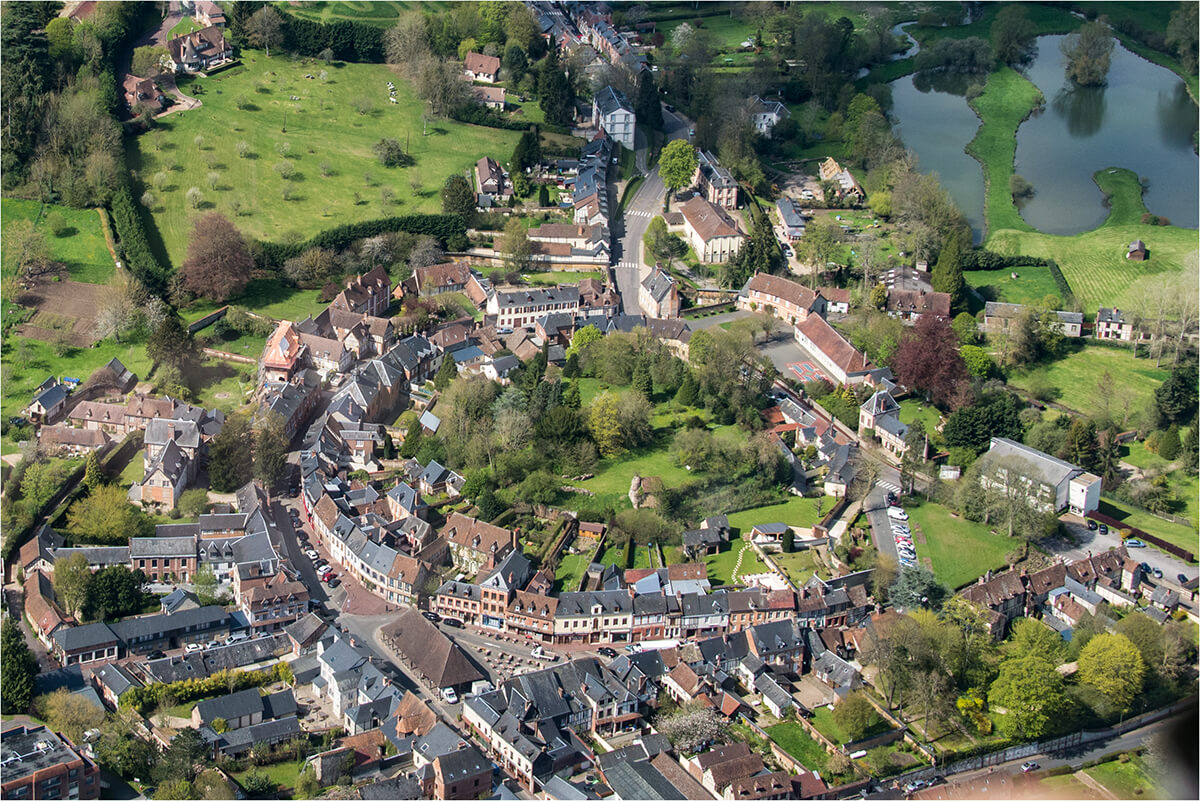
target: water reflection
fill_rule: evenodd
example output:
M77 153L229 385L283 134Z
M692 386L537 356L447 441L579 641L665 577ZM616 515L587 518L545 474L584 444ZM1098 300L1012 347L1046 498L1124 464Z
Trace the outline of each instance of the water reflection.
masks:
M1065 118L1068 133L1074 138L1087 138L1099 133L1104 120L1106 106L1105 87L1091 87L1071 86L1060 91L1054 98L1051 105L1055 113Z
M973 83L982 83L986 80L986 76L971 75L959 73L940 71L922 71L914 74L912 83L914 88L923 93L934 91L961 97L965 97L968 87Z
M1195 133L1200 125L1195 104L1192 103L1185 84L1180 82L1173 89L1161 90L1157 93L1157 109L1159 133L1164 144L1169 147L1181 149L1193 147Z

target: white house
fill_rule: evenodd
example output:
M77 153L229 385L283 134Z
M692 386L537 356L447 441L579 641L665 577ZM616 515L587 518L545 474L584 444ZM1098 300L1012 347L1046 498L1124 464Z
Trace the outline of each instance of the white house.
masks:
M1003 437L992 437L989 451L979 457L986 467L981 479L985 486L1007 486L1009 464L1019 469L1027 480L1038 482L1037 493L1040 499L1032 502L1045 511L1059 512L1067 507L1075 515L1084 515L1098 508L1100 499L1101 479L1083 469L1023 444Z
M631 150L635 149L636 116L631 105L625 95L611 86L607 86L594 95L592 117L597 127L601 128L612 138L623 146Z
M680 211L684 219L685 238L701 262L710 263L718 263L726 261L738 253L744 242L744 236L734 219L723 209L711 203L703 197L697 195L680 205Z
M759 134L769 138L775 125L782 120L791 116L790 111L780 101L768 101L756 95L751 98L750 111L753 126Z

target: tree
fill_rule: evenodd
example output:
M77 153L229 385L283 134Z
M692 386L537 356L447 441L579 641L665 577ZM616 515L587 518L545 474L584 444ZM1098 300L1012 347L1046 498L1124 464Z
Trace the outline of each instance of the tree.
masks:
M274 8L265 4L246 21L244 30L248 40L253 46L264 49L269 59L271 47L280 45L283 40L283 18Z
M1197 5L1191 2L1181 2L1170 18L1165 37L1166 44L1175 48L1184 69L1190 75L1196 75L1198 60L1198 40L1200 40L1200 22Z
M182 370L190 367L196 353L196 344L191 334L183 324L177 314L170 313L154 328L153 335L147 343L147 354L156 366L169 366Z
M1134 644L1147 668L1156 668L1162 664L1164 659L1164 642L1165 626L1158 623L1145 614L1139 613L1132 613L1117 621L1115 633L1123 635Z
M634 369L632 380L632 387L646 398L649 398L653 393L653 384L650 372L648 367L644 361L639 361Z
M652 72L644 71L638 76L636 91L633 102L636 118L639 124L646 125L651 131L661 131L664 126L661 101L658 89L655 84Z
M570 124L574 118L575 93L560 63L557 47L551 46L548 54L542 65L538 83L538 95L545 119L550 124L564 126Z
M999 64L1016 65L1028 60L1032 54L1036 30L1023 7L1019 5L1006 5L997 14L991 29L993 48Z
M626 447L632 449L645 444L653 438L653 428L649 420L653 410L646 396L640 392L622 394L617 401L616 410L618 423L620 427L622 439Z
M695 407L698 402L698 387L694 374L689 368L686 371L674 398L675 402L681 405Z
M611 393L604 391L597 396L589 407L587 417L589 431L601 455L608 458L618 455L624 450L624 439L618 414L618 400Z
M1095 463L1099 445L1095 423L1089 418L1076 418L1072 422L1067 435L1065 459L1082 468L1090 471L1095 469Z
M516 172L523 173L528 169L536 166L541 161L540 138L535 125L522 134L515 147L512 158L512 169Z
M273 487L283 476L287 469L287 458L289 439L285 428L286 424L282 415L276 412L267 412L259 415L254 426L254 477L260 481L267 487Z
M136 733L140 724L140 716L132 710L120 708L100 727L101 735L95 746L96 761L125 778L146 778L150 776L158 758L158 749Z
M951 297L951 305L958 306L961 302L965 284L962 269L963 254L969 248L968 231L962 228L956 228L945 240L931 276L934 291L948 293Z
M94 704L82 695L70 692L67 688L60 688L47 696L44 702L47 722L54 731L64 734L75 744L82 743L84 733L103 724L105 720L105 711Z
M89 582L86 604L89 617L97 619L111 619L123 617L141 612L146 598L144 587L147 580L145 574L140 570L131 570L123 565L109 565L96 573Z
M995 365L986 349L976 345L961 345L959 352L968 374L977 378L986 378L992 374Z
M1145 664L1135 645L1125 635L1102 633L1093 637L1081 651L1078 660L1078 677L1080 681L1095 688L1117 709L1126 710L1141 690L1145 671Z
M476 200L475 195L469 183L462 175L454 174L447 178L441 191L443 211L449 214L459 214L469 220L473 217L476 207Z
M183 491L177 504L180 514L185 517L197 517L208 512L210 506L207 496L207 491L201 487Z
M254 435L252 419L248 410L227 416L223 427L210 444L210 456L209 471L212 490L219 492L231 492L245 485L253 476L253 455Z
M674 193L690 185L698 165L698 159L695 149L687 140L678 139L670 142L663 148L659 160L659 173L669 193Z
M947 319L925 313L920 316L915 325L905 331L900 343L893 365L901 382L913 389L924 392L928 400L945 405L959 384L966 376L965 364L956 346L957 339Z
M115 485L101 485L87 495L75 501L67 511L67 529L79 540L108 543L122 543L131 536L137 536L144 528L144 517L137 508L130 504L122 487Z
M688 704L669 717L656 721L656 728L669 739L679 754L688 755L702 750L707 746L728 741L729 723L712 709Z
M184 286L196 295L220 302L240 294L250 279L250 272L254 264L241 233L219 212L211 212L199 218L194 224L186 258L181 268ZM273 11L268 7L263 8L267 11Z
M412 157L405 153L401 144L398 140L391 138L382 138L373 147L373 151L381 165L387 167L407 166L413 162Z
M529 239L527 229L522 219L517 217L511 217L505 225L503 238L500 246L504 255L505 264L512 271L523 272L529 269L533 248L532 243Z
M781 545L783 553L792 553L794 550L794 532L789 526L784 532Z
M1043 660L1056 667L1063 662L1066 650L1065 645L1060 635L1038 620L1023 617L1014 621L1010 638L1005 649L1015 658L1033 656Z
M1066 36L1059 45L1067 61L1066 74L1069 79L1081 86L1099 86L1105 84L1114 45L1113 38L1106 23L1097 20L1086 23L1077 31Z
M32 700L35 681L39 671L37 660L29 649L22 632L22 625L13 618L6 614L0 627L0 701L6 714L24 714L29 710Z
M571 342L567 350L568 355L574 354L578 354L587 349L592 343L601 341L605 338L603 334L594 324L588 324L576 330L572 337Z
M458 375L456 364L451 354L446 354L436 375L434 381L435 387L440 391L445 390Z
M1007 714L998 716L998 724L1002 732L1010 736L1026 740L1036 739L1047 733L1060 719L1066 707L1066 696L1062 677L1051 663L1040 656L1029 654L1008 659L1001 664L999 674L991 685L988 694L989 704L1007 709Z
M191 799L194 794L194 787L190 781L182 779L165 780L159 785L155 791L154 796L155 801L177 801L180 799Z
M934 575L928 568L920 565L901 570L899 576L889 589L888 596L894 605L905 609L938 608L946 594L946 588L939 583Z
M5 234L5 245L3 251L3 261L11 272L31 278L44 274L52 269L53 263L50 249L44 234L35 228L32 220L15 220L8 225Z
M155 779L161 783L176 781L190 782L196 775L198 766L206 762L210 750L196 729L184 728L175 736L170 745L163 753L155 771Z
M210 565L205 564L200 566L193 580L193 584L200 602L201 606L212 605L216 602L218 593L218 581Z
M1166 422L1185 423L1189 422L1195 414L1197 405L1197 383L1196 364L1194 361L1173 368L1170 376L1155 391L1155 403L1157 411Z
M76 615L82 610L85 604L92 576L86 556L78 553L56 561L53 577L54 590L59 603L68 615Z
M834 722L845 732L851 742L861 739L876 723L879 719L878 713L863 691L859 690L851 693L838 702L833 711Z
M83 483L89 494L99 487L102 483L104 479L100 466L99 459L96 450L88 451L85 461L85 470Z
M131 70L134 75L145 78L154 78L166 71L165 64L169 56L167 49L161 46L149 45L135 48L132 55Z

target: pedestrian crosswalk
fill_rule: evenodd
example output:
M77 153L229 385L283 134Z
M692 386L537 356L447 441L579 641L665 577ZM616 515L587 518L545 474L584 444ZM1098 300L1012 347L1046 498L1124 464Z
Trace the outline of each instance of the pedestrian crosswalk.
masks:
M621 261L618 265L619 267L629 269L637 269L640 267L636 263L627 261Z
M654 216L652 212L637 210L627 210L624 212L627 216L642 217L649 218Z
M888 491L899 493L901 489L901 487L891 482L885 481L877 481L876 485Z

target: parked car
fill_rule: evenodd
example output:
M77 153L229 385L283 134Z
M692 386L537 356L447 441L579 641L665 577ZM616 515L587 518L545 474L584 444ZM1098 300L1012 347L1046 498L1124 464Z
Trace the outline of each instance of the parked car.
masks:
M1164 575L1162 569L1155 567L1152 571L1153 575L1158 579L1162 579Z
M1145 573L1151 573L1151 567L1148 563L1143 561L1139 566L1141 570Z
M1104 535L1108 534L1109 528L1106 524L1099 524L1098 529L1099 534Z
M422 611L422 616L433 623L437 623L441 621L441 616L431 611Z
M446 687L441 690L441 695L444 701L450 704L455 704L459 701L456 691L451 687Z
M613 649L609 647L605 646L598 649L598 653L602 656L612 659L617 657L617 652Z
M330 583L337 575L331 570L325 573L321 577L322 582Z
M447 626L461 629L465 627L462 621L454 618L453 618L446 617L448 618L444 618L442 622Z
M332 572L332 568L327 564L323 564L318 567L316 571L317 575L321 577L331 572Z
M314 549L309 548L305 553L305 554L311 561L316 562L320 559L319 553Z
M1097 530L1098 526L1097 522L1092 519L1087 519L1087 526L1088 530Z
M1040 767L1038 763L1034 761L1028 761L1021 764L1021 769L1023 773L1029 773L1036 770Z
M203 650L205 648L202 644L193 642L186 644L184 649L186 653L195 653Z
M894 520L899 520L904 521L908 520L908 514L901 508L896 506L892 506L887 509L888 516Z
M150 652L145 656L149 660L153 660L165 658L166 654L162 651L157 649Z
M896 501L896 494L892 491L888 491L886 496L887 504L891 504Z
M1133 548L1143 548L1147 547L1145 543L1137 538L1132 538L1125 541L1126 547Z
M1181 585L1185 585L1189 580L1187 576L1183 573L1179 573L1176 577L1177 582Z

